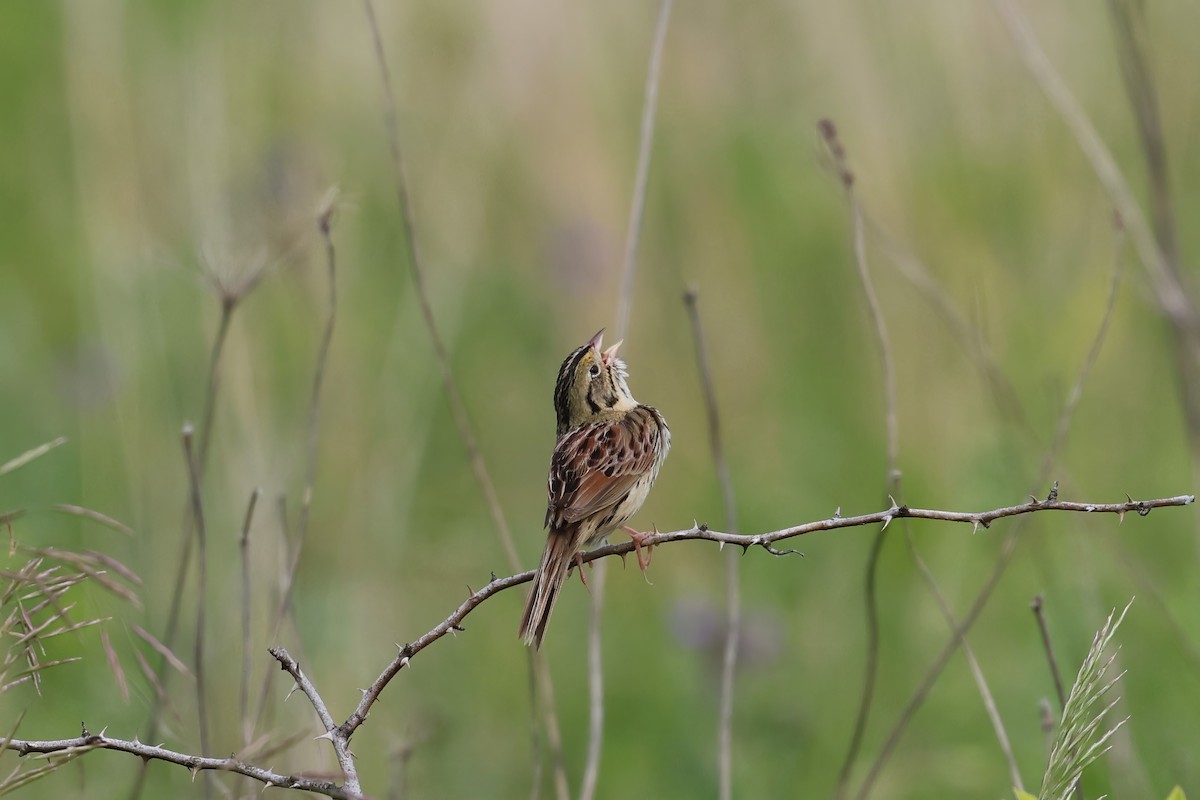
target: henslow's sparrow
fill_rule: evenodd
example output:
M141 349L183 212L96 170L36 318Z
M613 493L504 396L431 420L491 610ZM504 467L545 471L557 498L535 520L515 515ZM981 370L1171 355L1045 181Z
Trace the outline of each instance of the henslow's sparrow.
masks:
M545 522L549 535L520 626L519 636L528 644L539 646L573 557L599 543L640 509L670 448L670 430L658 410L638 403L628 389L626 364L615 356L620 342L601 352L602 330L566 358L560 369L553 394L557 421L557 440L551 459L548 481L548 505Z

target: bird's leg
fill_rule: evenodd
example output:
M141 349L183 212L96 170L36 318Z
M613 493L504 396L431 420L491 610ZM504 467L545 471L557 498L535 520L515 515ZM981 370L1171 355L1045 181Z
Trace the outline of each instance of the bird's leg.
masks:
M650 532L642 533L630 526L625 525L621 527L630 537L634 544L635 550L637 556L639 567L644 576L652 558L653 544L647 546L647 550L645 559L643 559L641 544L642 540L652 535Z
M585 577L584 566L582 559L582 552L577 550L574 556L574 558L576 565L576 571L585 588L590 593L590 588Z

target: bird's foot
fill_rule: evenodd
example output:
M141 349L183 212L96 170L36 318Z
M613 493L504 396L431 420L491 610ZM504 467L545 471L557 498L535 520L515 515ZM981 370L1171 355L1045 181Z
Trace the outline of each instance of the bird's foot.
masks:
M640 532L627 524L621 527L630 537L633 542L640 570L649 585L650 581L646 577L646 571L650 564L653 550L653 544L646 546L646 555L643 559L642 546L642 541L656 532Z

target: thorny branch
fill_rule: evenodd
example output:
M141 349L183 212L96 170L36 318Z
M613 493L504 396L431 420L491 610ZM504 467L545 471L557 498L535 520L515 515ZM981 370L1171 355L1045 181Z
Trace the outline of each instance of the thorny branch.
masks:
M21 754L73 755L89 749L107 749L127 752L147 760L158 759L199 771L212 770L230 771L260 781L266 785L304 790L335 798L353 799L362 797L356 786L350 786L352 760L348 743L388 684L417 654L452 632L464 631L463 622L472 611L495 594L530 581L535 574L533 569L502 578L495 578L479 590L472 592L447 618L419 638L400 647L399 652L365 691L355 711L341 725L335 725L311 684L296 667L294 674L288 665L296 663L281 649L276 657L314 704L336 749L340 741L349 760L343 763L347 786L303 776L288 776L239 761L235 758L217 759L185 754L149 745L87 733L74 739L43 741L12 739L3 742L3 747ZM1113 503L1090 503L1062 501L1053 495L1044 500L1031 497L1027 503L979 512L964 512L917 508L893 503L888 509L845 518L838 512L828 518L759 534L743 535L712 530L700 523L690 528L647 536L642 545L659 545L696 539L743 547L743 552L757 546L778 557L796 552L774 548L776 542L816 532L876 524L888 525L895 518L925 519L970 524L974 532L999 519L1045 511L1116 514L1120 522L1130 512L1146 517L1154 508L1191 505L1196 496L1188 495ZM583 564L612 556L625 556L635 549L632 541L601 547L582 555Z
M317 714L326 732L322 737L329 739L332 744L340 767L345 779L345 788L353 796L361 795L361 787L356 767L349 749L349 734L344 733L335 722L324 701L315 686L287 651L280 647L271 647L268 652L278 661L282 670L286 671L309 700Z
M221 771L239 774L261 782L266 786L307 791L342 800L356 800L359 796L325 778L283 774L243 762L235 757L211 758L177 752L162 747L145 744L135 739L131 741L107 737L103 731L97 734L89 733L85 728L81 736L71 739L42 741L9 739L5 746L23 756L39 754L44 756L71 757L92 750L111 750L129 753L146 761L159 760L188 768L193 774L204 771Z
M974 532L988 527L997 519L1045 511L1116 514L1121 521L1130 512L1146 517L1153 508L1188 505L1195 502L1195 495L1180 495L1174 497L1103 504L1062 501L1056 498L1041 500L1034 498L1023 504L978 512L962 512L917 508L895 504L881 511L850 517L841 516L840 510L831 517L769 532L751 535L737 534L712 530L705 524L698 524L688 529L656 533L643 539L640 545L645 546L692 540L701 540L739 546L745 551L757 546L778 557L797 552L775 548L773 543L815 532L877 524L887 525L895 518L925 519L970 524ZM461 623L473 610L494 594L532 580L535 570L530 570L504 578L495 578L481 589L472 593L450 616L419 638L400 647L397 655L372 684L366 689L356 710L340 727L348 737L364 722L371 708L391 679L424 649L449 633L464 630ZM634 542L628 541L595 549L582 555L582 562L587 563L611 556L624 556L634 550Z

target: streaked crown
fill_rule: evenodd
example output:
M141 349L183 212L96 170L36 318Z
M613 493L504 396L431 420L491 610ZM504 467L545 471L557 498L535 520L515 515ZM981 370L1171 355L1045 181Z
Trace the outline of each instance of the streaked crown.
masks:
M625 363L616 357L621 341L601 351L603 328L587 342L572 352L561 364L554 391L554 403L557 421L557 435L605 417L607 412L629 410L637 405L626 383L627 372Z

